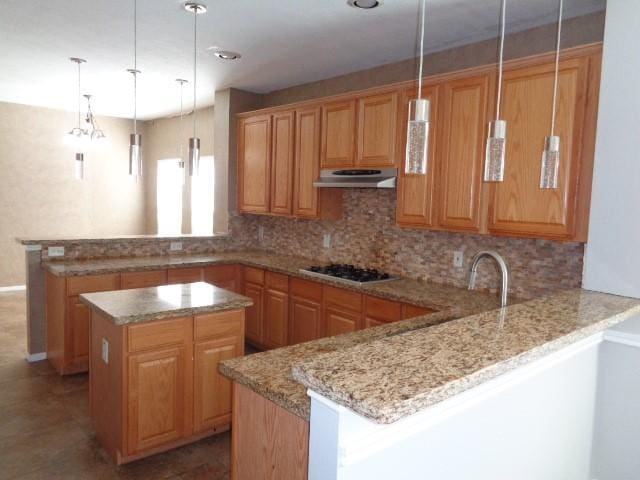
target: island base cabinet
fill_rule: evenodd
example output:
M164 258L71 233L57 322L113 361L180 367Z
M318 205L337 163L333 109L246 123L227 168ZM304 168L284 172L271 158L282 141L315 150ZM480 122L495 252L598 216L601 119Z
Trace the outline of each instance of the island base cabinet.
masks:
M291 413L245 387L234 382L233 387L233 417L231 465L231 480L306 480L308 476L309 438L309 422Z
M91 310L90 375L90 412L99 442L117 464L125 463L183 445L230 428L232 400L231 383L218 372L218 362L244 354L244 308L194 316L151 321L139 324L117 325L95 310Z

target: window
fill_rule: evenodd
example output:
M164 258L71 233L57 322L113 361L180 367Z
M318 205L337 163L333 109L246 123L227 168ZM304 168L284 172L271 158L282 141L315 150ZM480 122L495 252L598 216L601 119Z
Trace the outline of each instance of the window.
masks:
M192 177L191 202L191 233L202 235L209 235L213 233L214 193L214 180L215 176L214 167L214 156L202 156L200 159L200 166L199 175Z
M164 159L157 162L157 197L156 201L157 209L157 220L158 234L163 235L169 235L180 234L182 231L182 169L180 168L178 159Z

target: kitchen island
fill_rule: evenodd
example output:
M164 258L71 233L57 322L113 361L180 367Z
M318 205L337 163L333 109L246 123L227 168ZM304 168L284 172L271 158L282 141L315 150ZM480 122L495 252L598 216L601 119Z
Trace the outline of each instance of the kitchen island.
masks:
M219 361L244 355L244 309L252 305L251 299L204 282L153 287L81 294L79 299L91 309L89 358L90 372L90 412L98 440L114 461L121 464L176 447L229 429L231 420L231 384L217 372Z

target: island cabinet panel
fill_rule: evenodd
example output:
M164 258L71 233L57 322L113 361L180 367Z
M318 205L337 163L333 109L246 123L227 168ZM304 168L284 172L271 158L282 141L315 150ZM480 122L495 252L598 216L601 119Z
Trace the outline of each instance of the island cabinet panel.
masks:
M167 284L167 270L161 270L146 271L134 272L126 272L121 274L121 289L127 289L142 288L153 287Z
M270 113L240 119L239 123L238 140L238 185L239 203L238 207L241 212L266 213L270 210L271 174L271 158L272 122Z
M429 137L428 167L426 175L405 173L405 158L407 127L407 120L409 112L409 102L417 97L417 89L410 89L402 92L400 98L399 119L402 119L397 140L399 144L398 149L401 153L402 162L398 177L397 204L396 218L399 225L413 227L432 227L436 224L434 212L434 178L435 174L434 161L438 154L436 142L436 138L441 127L438 122L432 121L430 126ZM433 121L438 118L440 95L440 86L426 86L423 91L423 96L430 101L430 117Z
M481 227L481 198L484 151L488 118L488 104L491 81L490 74L447 82L442 86L441 135L436 168L436 173L438 226L445 229L478 232Z
M238 265L213 265L204 268L204 272L203 277L204 281L212 284L220 288L232 291L236 293L241 293L242 289L241 284L241 267Z
M290 215L292 213L293 193L295 129L295 116L294 112L281 112L273 115L272 122L273 127L272 138L270 212L276 214Z
M289 318L288 341L290 345L304 342L316 339L322 337L322 285L318 283L295 278L290 278Z
M356 166L361 167L393 167L396 163L396 132L398 107L397 102L398 93L394 92L358 98L357 103L358 112L357 123L357 147Z
M355 147L356 107L356 102L354 98L350 100L327 103L322 106L322 135L321 168L330 168L351 167L355 165L355 157L354 153Z
M202 281L204 277L203 267L190 267L188 268L176 268L168 270L168 284L177 284L197 282Z
M236 480L306 480L308 476L309 438L309 422L291 413L241 385L234 383L233 408L233 422L231 456L231 479Z
M554 63L549 63L507 71L504 78L502 116L507 122L507 142L504 181L491 186L492 193L489 208L489 233L563 239L571 239L575 236L577 194L580 166L583 148L583 133L585 126L585 110L588 88L589 56L561 61L560 68L556 127L555 134L561 137L560 149L559 184L558 189L540 189L541 158L544 138L550 135L554 78Z

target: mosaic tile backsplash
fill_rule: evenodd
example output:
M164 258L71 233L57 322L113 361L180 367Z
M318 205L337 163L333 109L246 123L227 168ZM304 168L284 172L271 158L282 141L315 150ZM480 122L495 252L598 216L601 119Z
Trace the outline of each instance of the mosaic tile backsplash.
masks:
M570 243L405 229L395 225L395 190L347 189L344 193L344 216L339 221L317 220L305 220L253 215L244 215L231 218L231 231L235 243L238 247L268 249L281 254L301 256L316 260L348 263L381 269L393 274L463 287L467 285L469 265L474 254L483 249L497 250L504 256L509 267L511 294L524 299L560 289L581 287L584 245L577 243ZM494 290L498 284L498 272L491 260L483 260L478 271L477 287ZM453 251L464 251L463 268L453 268ZM323 249L323 234L331 234L331 247ZM264 227L263 241L258 241L258 226Z

